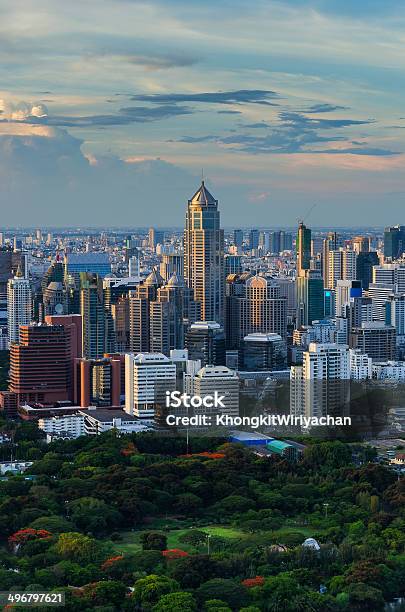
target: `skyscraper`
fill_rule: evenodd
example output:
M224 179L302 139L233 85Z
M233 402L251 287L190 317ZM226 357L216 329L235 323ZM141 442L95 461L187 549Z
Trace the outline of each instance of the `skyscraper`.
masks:
M200 360L202 366L209 365L225 365L225 337L223 328L216 321L197 321L191 325L186 334L185 345L188 350L189 358L193 360Z
M324 295L323 280L319 270L303 270L296 280L297 300L297 326L307 325L311 325L312 321L323 319L324 315Z
M279 334L282 338L286 338L287 324L287 298L282 296L280 286L276 279L259 276L253 276L248 273L238 275L231 275L227 278L226 317L227 347L231 349L239 348L245 336L252 333L272 333Z
M249 233L249 248L250 250L254 250L258 248L259 244L259 231L256 229L251 229Z
M70 339L64 327L60 325L51 325L31 324L20 327L20 344L11 344L10 351L10 378L9 391L17 395L19 405L23 402L27 401L51 403L56 401L67 400L69 395L70 365Z
M297 263L297 275L300 276L303 271L310 269L311 251L311 229L307 228L301 220L298 229L296 241Z
M23 277L21 271L18 269L16 276L8 281L7 288L7 302L8 324L8 335L9 343L18 343L19 339L19 325L28 325L32 320L32 294L29 280Z
M97 274L85 273L81 273L80 308L80 313L82 316L83 334L82 332L83 350L83 356L88 359L96 359L102 357L106 349L106 324L104 306L104 301L103 284L101 279Z
M161 353L141 353L136 355L132 354L126 354L125 359L125 379L126 383L125 394L125 411L129 414L142 418L154 418L155 415L160 414L165 411L165 406L166 392L175 390L176 384L176 365Z
M405 249L405 227L397 225L397 226L385 228L384 235L384 258L394 260L401 256Z
M292 414L298 415L315 416L334 415L339 416L346 412L350 398L350 366L348 346L331 343L310 343L308 350L303 353L303 365L291 367L290 384L290 407Z
M233 244L239 249L241 249L243 245L243 241L244 235L243 230L239 229L235 229L233 235Z
M356 279L357 275L357 270L356 266L357 254L353 251L341 249L337 250L330 250L328 253L328 274L326 287L330 289L335 289L338 280L343 280L347 281Z
M201 302L201 316L203 320L217 321L222 324L224 313L224 234L220 227L220 214L218 210L218 201L208 192L203 180L201 186L188 202L184 235L184 272L186 285L194 290L194 300Z

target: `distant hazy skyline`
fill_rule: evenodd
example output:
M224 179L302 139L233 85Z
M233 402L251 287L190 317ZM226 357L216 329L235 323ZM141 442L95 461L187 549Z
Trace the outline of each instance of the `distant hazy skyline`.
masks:
M405 5L398 0L285 0L278 2L270 0L177 0L165 1L120 0L3 0L0 7L0 205L2 224L17 226L182 226L187 198L196 190L203 172L210 190L219 199L223 226L292 226L316 203L307 224L315 226L360 226L405 223L405 112L403 103L405 90Z

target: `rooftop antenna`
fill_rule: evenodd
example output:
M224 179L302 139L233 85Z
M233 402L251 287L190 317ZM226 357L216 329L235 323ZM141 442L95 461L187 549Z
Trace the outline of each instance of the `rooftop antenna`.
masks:
M204 170L202 167L201 172L201 179L203 185L204 183Z

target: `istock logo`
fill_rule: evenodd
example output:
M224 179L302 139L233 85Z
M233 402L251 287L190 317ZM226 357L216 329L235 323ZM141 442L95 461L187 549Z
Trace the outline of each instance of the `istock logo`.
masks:
M176 408L183 406L187 408L192 407L194 408L203 406L207 408L225 408L225 404L223 402L225 398L225 395L221 395L215 390L214 395L198 396L196 395L192 396L186 393L181 393L178 391L166 391L166 407Z

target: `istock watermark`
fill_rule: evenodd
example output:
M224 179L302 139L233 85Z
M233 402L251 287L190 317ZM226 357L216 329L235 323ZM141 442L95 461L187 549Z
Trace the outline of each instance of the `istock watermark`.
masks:
M209 408L226 408L225 404L223 403L225 399L225 395L220 395L216 390L213 395L206 395L204 396L192 395L178 391L166 391L166 408L179 408L180 406L196 408L202 407Z

